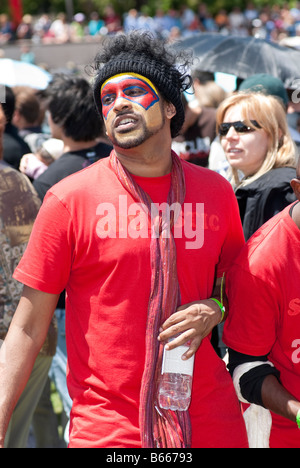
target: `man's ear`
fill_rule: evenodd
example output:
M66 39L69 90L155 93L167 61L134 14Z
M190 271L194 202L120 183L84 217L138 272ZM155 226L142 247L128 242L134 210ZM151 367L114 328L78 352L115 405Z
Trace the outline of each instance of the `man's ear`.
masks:
M300 201L300 180L298 179L294 179L291 181L291 185L296 196L299 201Z
M165 110L166 116L170 121L176 114L176 109L174 105L170 102L166 102L165 106Z

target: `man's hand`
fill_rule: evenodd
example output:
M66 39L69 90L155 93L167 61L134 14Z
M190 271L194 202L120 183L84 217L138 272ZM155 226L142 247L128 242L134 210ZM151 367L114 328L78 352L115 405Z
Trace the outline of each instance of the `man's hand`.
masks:
M163 323L158 339L162 342L167 341L171 338L177 337L166 345L166 349L173 349L181 345L188 343L189 347L188 351L183 354L183 359L188 359L192 357L199 347L202 341L220 321L222 315L219 307L214 301L207 299L208 300L198 301L182 306Z

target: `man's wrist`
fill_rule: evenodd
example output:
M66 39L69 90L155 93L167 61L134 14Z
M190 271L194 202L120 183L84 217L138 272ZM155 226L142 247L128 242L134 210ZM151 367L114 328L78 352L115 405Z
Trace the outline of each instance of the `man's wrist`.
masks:
M296 417L296 422L299 429L300 429L300 408L299 410Z
M217 299L215 298L210 298L210 300L214 301L218 306L221 312L221 318L219 322L219 324L223 322L226 314L226 310L224 304Z

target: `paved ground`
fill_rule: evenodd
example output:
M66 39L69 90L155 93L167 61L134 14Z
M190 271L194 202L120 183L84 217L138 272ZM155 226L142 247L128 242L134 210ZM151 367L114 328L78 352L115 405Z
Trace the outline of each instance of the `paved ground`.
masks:
M92 43L74 43L59 45L52 44L50 45L32 45L31 50L35 55L36 65L43 64L47 65L50 69L62 69L73 63L74 64L81 69L84 70L85 66L92 63L99 48L99 43L91 42ZM16 60L20 60L21 50L21 46L17 44L1 46L6 58L11 58Z

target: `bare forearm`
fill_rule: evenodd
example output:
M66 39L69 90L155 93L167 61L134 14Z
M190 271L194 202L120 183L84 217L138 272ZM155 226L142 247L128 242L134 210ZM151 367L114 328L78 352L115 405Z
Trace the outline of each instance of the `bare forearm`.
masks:
M3 444L8 424L15 406L22 392L25 387L35 361L38 351L35 344L33 344L24 331L16 329L11 331L1 348L0 353L0 373L1 377L0 382L0 448Z
M14 316L5 340L0 350L0 448L3 444L5 435L10 418L14 408L22 392L25 387L31 372L36 358L46 338L51 319L57 303L59 295L51 295L25 287L24 292Z
M274 375L269 375L264 381L262 387L262 397L263 403L265 407L273 412L282 416L296 423L297 412L298 413L300 409L300 402L295 399L289 392L287 392Z

